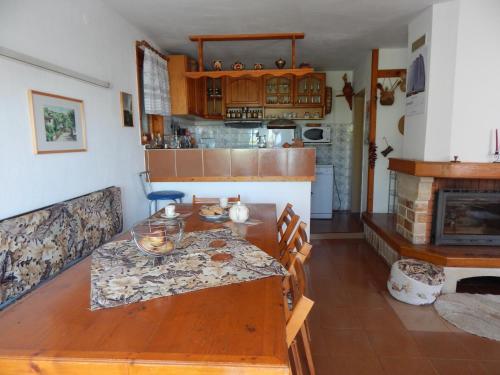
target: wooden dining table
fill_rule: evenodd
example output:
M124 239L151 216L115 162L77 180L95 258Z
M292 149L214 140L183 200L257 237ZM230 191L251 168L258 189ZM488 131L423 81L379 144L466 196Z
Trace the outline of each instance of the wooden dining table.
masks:
M20 300L0 312L0 374L73 374L77 375L118 374L195 374L199 375L226 374L290 374L285 335L285 322L280 277L276 276L254 281L207 289L94 311L90 311L90 277L91 255L39 287ZM272 204L250 204L250 217L263 222L256 225L238 225L238 228L247 240L274 257L279 255L277 238L276 207ZM178 212L193 212L185 221L185 231L193 231L221 228L221 224L202 221L195 205L178 205ZM131 238L128 232L121 235L116 239Z

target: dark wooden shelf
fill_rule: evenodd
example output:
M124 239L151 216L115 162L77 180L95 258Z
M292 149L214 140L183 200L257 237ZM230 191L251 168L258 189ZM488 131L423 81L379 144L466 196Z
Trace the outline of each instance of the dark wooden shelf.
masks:
M406 159L389 158L389 165L388 169L399 172L419 177L432 177L443 178L466 179L500 179L500 163L494 163L444 162L434 162Z
M500 267L500 246L439 246L430 244L424 245L414 245L396 232L396 217L392 214L372 214L364 212L362 216L363 222L372 229L392 248L402 256L407 257L424 260L434 264L450 267L462 267L495 268Z

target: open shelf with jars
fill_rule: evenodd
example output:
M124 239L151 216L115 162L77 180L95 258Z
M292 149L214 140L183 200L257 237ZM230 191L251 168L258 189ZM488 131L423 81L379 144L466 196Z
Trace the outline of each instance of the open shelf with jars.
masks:
M263 107L226 107L225 117L224 115L225 120L263 120Z

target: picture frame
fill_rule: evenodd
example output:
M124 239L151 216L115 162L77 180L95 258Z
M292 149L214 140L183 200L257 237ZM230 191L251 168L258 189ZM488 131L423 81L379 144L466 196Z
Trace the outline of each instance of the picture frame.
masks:
M61 153L70 152L82 152L87 150L86 139L86 133L83 100L71 98L59 95L33 90L28 90L28 97L30 112L30 119L32 131L33 150L35 154Z
M120 92L120 104L121 112L122 126L125 127L134 127L133 110L133 99L132 94L131 94L124 92Z

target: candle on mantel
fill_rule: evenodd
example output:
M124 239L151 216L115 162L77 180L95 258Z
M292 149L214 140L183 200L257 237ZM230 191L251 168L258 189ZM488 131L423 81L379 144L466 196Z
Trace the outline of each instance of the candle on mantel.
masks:
M495 129L496 139L496 143L495 154L499 154L499 146L498 133L498 129Z

